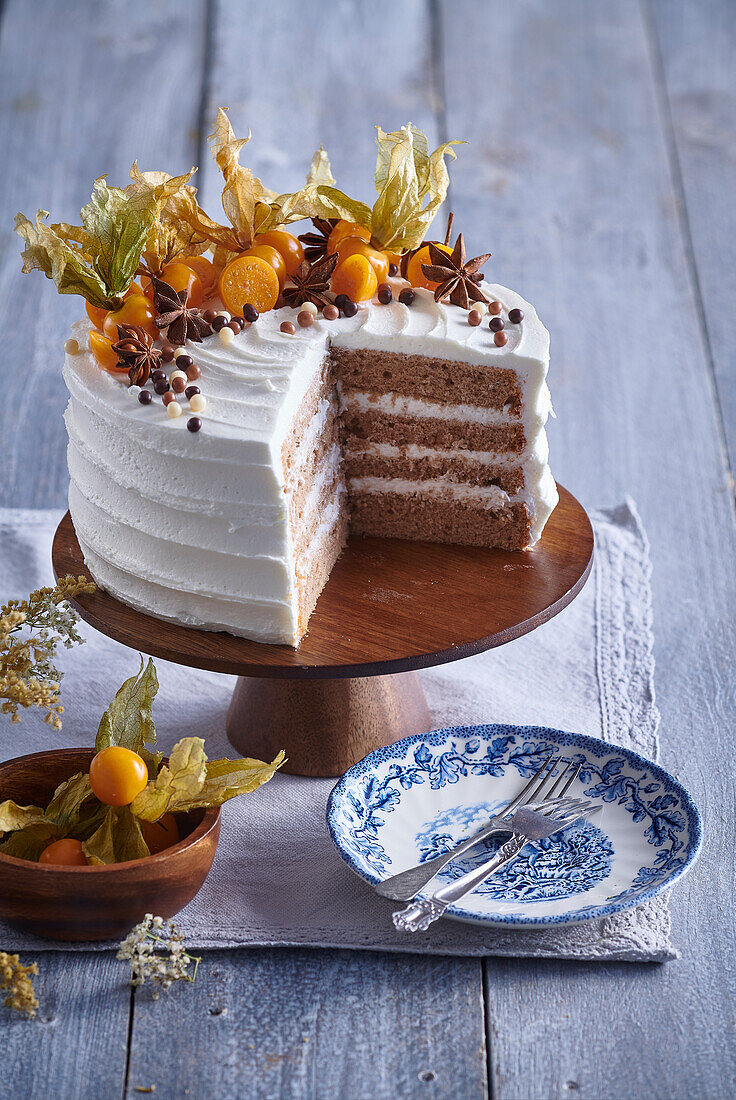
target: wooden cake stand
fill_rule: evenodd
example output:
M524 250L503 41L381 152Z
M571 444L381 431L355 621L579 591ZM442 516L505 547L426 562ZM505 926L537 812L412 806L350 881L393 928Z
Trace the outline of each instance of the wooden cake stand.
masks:
M73 601L81 616L96 629L129 647L180 664L238 676L227 719L227 737L240 754L271 760L282 747L288 755L287 772L312 776L337 776L373 749L431 728L430 716L415 670L468 657L518 638L555 616L580 592L591 570L594 538L588 515L572 495L560 486L560 501L534 550L522 552L359 537L351 538L321 595L300 648L257 643L224 633L206 632L162 621L130 608L101 590ZM56 531L51 555L56 575L89 575L68 512Z

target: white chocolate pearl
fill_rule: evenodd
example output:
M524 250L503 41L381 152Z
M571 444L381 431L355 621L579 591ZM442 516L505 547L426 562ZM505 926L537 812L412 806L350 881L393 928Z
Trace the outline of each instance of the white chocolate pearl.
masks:
M138 395L141 391L141 386L133 385L128 388L128 394L133 398L137 399Z
M173 382L174 379L178 377L187 380L187 376L185 372L177 369L173 371L169 376L169 383Z
M300 307L301 311L305 311L311 313L315 317L319 316L319 311L317 306L312 302L305 302Z
M226 310L221 310L216 313L215 316L219 316L225 319L226 323L230 321L232 318L231 314Z
M480 313L481 317L487 313L487 304L482 301L477 302L473 302L471 307Z
M235 334L233 330L227 327L224 327L219 331L218 336L221 342L225 345L229 345L235 338Z
M181 355L189 354L184 346L179 346L174 349L174 362Z
M167 415L172 418L178 417L182 415L182 407L175 401L171 401L166 407Z
M194 412L203 412L207 404L205 397L201 394L194 394L191 398L189 403L190 405L190 409Z
M78 340L71 338L66 340L64 347L65 352L70 355L77 355L80 351Z

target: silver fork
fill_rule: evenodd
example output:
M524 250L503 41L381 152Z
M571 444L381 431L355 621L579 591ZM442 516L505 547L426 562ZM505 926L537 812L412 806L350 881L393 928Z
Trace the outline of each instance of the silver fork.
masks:
M488 879L501 867L513 860L527 843L549 836L570 824L600 810L600 806L584 800L555 799L552 805L547 802L533 806L526 805L519 808L514 815L511 823L512 837L502 845L492 858L468 872L455 881L443 887L427 898L417 898L402 910L394 912L392 919L397 930L407 932L424 931L443 914L447 907L460 899Z
M540 801L563 796L577 777L583 764L569 763L546 789L549 780L553 778L553 773L560 761L559 757L554 759L550 756L543 763L516 797L502 810L494 816L486 826L448 852L392 876L376 885L375 889L380 894L393 900L410 901L449 863L489 836L501 832L508 832L514 812L520 807L534 801Z

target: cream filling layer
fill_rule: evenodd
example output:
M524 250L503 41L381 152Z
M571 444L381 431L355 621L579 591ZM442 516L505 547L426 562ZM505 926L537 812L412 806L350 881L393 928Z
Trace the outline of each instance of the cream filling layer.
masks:
M479 424L485 426L511 426L522 423L527 440L534 439L543 428L550 413L551 403L548 387L543 383L536 394L536 402L523 405L523 414L520 418L502 410L467 404L436 403L393 393L379 394L370 392L346 389L338 381L337 386L341 410L358 410L362 412L380 412L388 415L418 419L434 419Z

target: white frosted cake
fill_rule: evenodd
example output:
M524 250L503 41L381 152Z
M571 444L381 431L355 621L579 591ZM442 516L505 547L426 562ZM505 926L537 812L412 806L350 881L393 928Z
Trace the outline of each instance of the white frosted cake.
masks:
M62 292L83 295L88 319L77 324L66 346L69 509L91 576L120 600L154 616L204 630L224 630L257 641L297 646L349 533L361 535L475 545L519 552L534 547L558 498L547 462L546 420L552 408L546 382L550 341L532 306L510 290L482 281L488 253L466 260L462 233L451 245L452 214L443 241L428 238L428 229L447 192L454 140L430 152L425 134L410 124L388 135L378 128L373 208L338 191L325 151L316 151L303 188L282 195L268 189L238 160L248 140L236 138L225 111L219 110L211 139L213 156L223 176L222 205L228 224L217 223L199 206L191 172L176 176L131 168L131 183L120 189L99 178L77 226L16 215L16 230L24 240L23 271L41 270ZM314 227L297 238L285 227L307 217Z
M431 291L418 289L413 304L366 305L352 318L316 322L292 335L279 331L282 321L296 319L297 309L271 310L226 345L215 337L185 348L201 369L201 387L207 398L206 429L192 436L183 418L169 418L164 407L141 406L133 392L99 367L88 348L89 325L82 321L75 331L81 352L66 356L65 376L71 395L66 417L69 436L70 510L87 565L97 582L123 601L158 617L263 641L296 644L304 632L313 606L345 541L351 504L363 532L407 537L406 522L416 525L415 537L510 546L533 546L558 498L548 464L545 424L551 405L546 381L549 338L531 305L501 286L484 286L491 299L524 312L521 324L507 324L508 343L497 348L485 327L471 327L462 308L435 302ZM447 386L404 370L408 385L383 380L385 353L450 365L451 383L462 400L447 401ZM346 352L359 353L370 384L352 385ZM457 531L447 530L446 510L457 518ZM400 509L396 523L390 521L397 501Z

